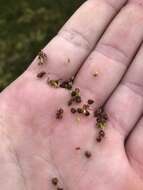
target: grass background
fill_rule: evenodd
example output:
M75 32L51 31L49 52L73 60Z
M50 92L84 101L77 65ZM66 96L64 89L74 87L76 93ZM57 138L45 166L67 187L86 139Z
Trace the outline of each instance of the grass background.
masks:
M53 36L55 36L59 29L74 12L85 0L55 0L57 1L51 0L0 0L0 91L4 89L7 85L17 78L27 67L33 59L39 50L44 47Z

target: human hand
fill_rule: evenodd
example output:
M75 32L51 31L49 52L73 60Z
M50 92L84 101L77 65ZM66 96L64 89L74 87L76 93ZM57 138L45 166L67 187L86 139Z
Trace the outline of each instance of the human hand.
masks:
M45 54L39 54L28 69L19 78L0 94L0 115L1 127L0 134L1 138L0 149L1 166L0 173L0 188L4 190L24 190L50 190L82 190L86 189L95 190L139 190L143 189L143 161L142 163L143 149L142 145L143 121L142 115L143 107L143 65L142 61L143 53L143 48L141 45L143 37L143 0L132 0L128 1L122 0L88 0L74 15L60 31L56 37L42 50ZM56 88L50 84L59 86L59 82L49 80L61 80L65 81L76 75L73 84L73 89L80 88L81 104L75 102L70 106L67 104L71 97L71 91L63 88ZM96 119L93 115L94 110L104 105L104 112L108 114L108 121L104 123L105 127L104 131L105 137L101 139L97 139L99 130L96 124ZM75 108L83 106L90 99L95 101L89 108L90 115L86 116L78 113L71 113L71 108ZM59 108L64 109L63 118L56 118L56 113ZM54 182L58 179L57 185L52 182L53 178L55 178Z

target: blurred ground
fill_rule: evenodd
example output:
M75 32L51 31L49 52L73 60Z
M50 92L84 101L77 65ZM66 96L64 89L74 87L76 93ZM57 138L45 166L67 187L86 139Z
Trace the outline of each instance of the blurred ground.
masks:
M50 0L10 0L4 1L6 0L0 0L0 91L5 88L8 84L20 75L29 64L42 47L57 33L59 29L64 23L72 14L84 1L84 0Z

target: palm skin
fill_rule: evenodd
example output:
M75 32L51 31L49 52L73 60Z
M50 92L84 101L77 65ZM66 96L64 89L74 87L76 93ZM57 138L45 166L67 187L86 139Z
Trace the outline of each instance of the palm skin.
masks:
M129 134L134 125L139 119L141 115L141 109L134 107L143 104L142 96L139 90L136 86L129 85L124 86L124 93L122 93L122 88L115 78L115 67L111 68L112 75L108 80L113 89L105 88L101 81L100 72L96 80L97 88L95 89L95 80L87 77L86 83L86 87L83 87L82 73L86 74L85 69L78 74L74 82L74 87L80 87L84 102L91 98L94 98L97 103L95 107L101 106L109 96L115 87L119 86L115 92L107 102L105 106L109 119L106 130L106 135L101 143L96 142L97 130L95 126L95 119L92 115L88 117L79 116L77 120L77 114L72 114L67 104L70 97L70 91L60 88L56 89L51 87L47 84L47 75L40 80L35 76L43 69L59 77L68 78L65 73L65 68L57 69L53 66L57 61L61 62L65 62L65 57L58 54L54 56L52 45L44 49L50 60L44 66L39 66L37 58L22 76L1 93L0 97L1 113L1 156L0 187L4 190L28 190L52 190L60 188L66 190L70 189L77 190L93 189L102 190L110 190L114 189L119 190L142 190L143 186L141 160L141 155L140 140L136 141L139 148L137 151L132 139L137 140L136 135ZM109 57L105 60L105 52L101 52L89 58L88 63L95 58L96 69L101 71L101 77L105 67L106 70L105 61L111 62L113 57ZM64 108L64 117L60 120L56 119L56 112L59 107ZM57 177L59 180L58 186L54 186L51 182L52 177ZM133 120L125 113L131 112L133 107L135 114ZM89 158L85 157L84 153L88 149L93 155ZM142 75L139 71L136 75L140 76L138 80L141 84L143 80ZM138 97L136 105L125 101L131 98L131 103ZM67 68L67 73L72 76L75 71L70 72L71 68ZM124 81L130 78L130 71L124 79ZM88 86L94 89L95 97L93 97L93 89L89 92ZM126 122L131 120L131 126L126 126ZM132 72L139 70L135 66ZM131 94L127 89L133 89ZM54 46L58 40L54 39ZM104 54L104 57L100 57L102 53ZM140 60L140 55L136 62ZM80 150L75 149L80 146ZM134 78L136 83L137 77ZM140 123L135 126L140 126ZM87 4L83 9L87 7Z

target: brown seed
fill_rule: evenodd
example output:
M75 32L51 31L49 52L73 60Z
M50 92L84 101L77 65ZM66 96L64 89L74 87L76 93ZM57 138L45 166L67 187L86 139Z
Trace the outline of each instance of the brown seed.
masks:
M73 102L73 100L71 98L68 102L68 106L71 106Z
M79 147L74 148L77 150L78 150L82 149Z
M76 113L76 109L75 108L71 108L71 111L73 114Z
M100 143L102 140L102 138L101 137L97 137L96 140L96 141Z
M98 76L98 72L96 72L92 75L95 77L97 77Z
M43 71L37 74L37 78L41 78L47 73Z
M102 114L104 110L102 109L104 108L100 108L98 109L94 112L94 116L97 117Z
M77 112L81 114L82 113L85 111L81 108L77 108Z
M89 107L89 105L84 104L83 107L84 110L87 110Z
M72 98L73 97L77 95L76 91L72 91L71 94Z
M76 103L81 103L82 101L80 96L76 96Z
M103 119L105 119L107 121L108 120L108 116L105 112L103 115Z
M62 88L64 88L70 90L72 89L72 82L70 81L65 81L61 83L60 86Z
M45 60L46 62L47 57L46 53L45 53L42 51L41 50L38 54L39 61L38 64L40 65L44 64Z
M96 119L97 123L103 122L102 121L102 120L101 116L98 116Z
M63 188L59 187L58 186L57 190L65 190Z
M86 110L85 115L85 116L89 116L90 114L90 112Z
M65 111L61 108L59 109L58 110L59 113L63 113Z
M102 137L106 136L105 135L105 132L102 130L99 131L99 136Z
M86 158L90 158L92 155L90 151L85 151L84 155L85 155Z
M53 87L55 88L59 88L60 84L59 80L48 80L48 84Z
M72 85L70 84L68 84L67 87L68 90L71 90L72 89Z
M61 108L57 110L56 117L58 119L62 119L63 117L64 110Z
M89 99L88 102L89 106L90 105L94 103L94 100Z
M75 88L75 92L78 93L80 93L80 89L79 88Z
M52 184L56 186L57 185L59 181L58 182L58 178L54 177L53 179L52 177Z

